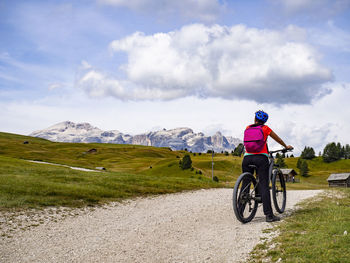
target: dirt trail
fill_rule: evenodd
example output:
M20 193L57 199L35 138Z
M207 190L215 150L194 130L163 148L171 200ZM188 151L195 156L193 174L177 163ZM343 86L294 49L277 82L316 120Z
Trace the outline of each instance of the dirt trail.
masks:
M254 221L244 225L237 221L232 210L232 189L212 189L146 198L142 198L121 203L114 203L107 206L56 222L51 221L45 224L23 232L19 232L5 242L0 242L0 262L243 262L253 247L258 243L263 229L268 228L272 225L266 222L260 206ZM301 200L316 195L322 191L288 191L287 213Z

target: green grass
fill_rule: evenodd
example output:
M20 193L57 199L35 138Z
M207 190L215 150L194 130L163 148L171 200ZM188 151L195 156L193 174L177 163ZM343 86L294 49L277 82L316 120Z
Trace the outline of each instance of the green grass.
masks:
M161 148L131 145L99 144L69 143L57 143L38 138L0 132L0 207L14 207L55 205L67 205L74 206L107 202L111 200L118 200L131 197L174 192L193 189L216 187L233 187L236 179L241 173L241 166L242 158L219 154L215 154L214 161L214 175L219 178L219 183L211 182L212 154L194 154L183 151L172 151L168 148ZM318 157L308 162L310 170L310 177L300 179L300 183L288 183L287 189L317 189L328 188L327 179L331 172L350 172L350 160L342 160L329 164L325 163ZM93 173L77 171L62 167L30 163L23 160L37 160L86 168L104 167L108 170L103 173ZM190 154L194 171L179 169L178 161L186 154ZM284 160L289 167L293 168L298 172L296 165L298 158L288 158ZM88 149L96 148L97 153L88 153ZM29 144L22 143L29 140ZM203 174L198 174L199 170Z
M305 189L303 190L312 189L327 189L328 185L327 178L333 173L339 173L350 172L350 159L335 161L337 162L327 163L323 162L321 157L317 157L312 160L307 160L308 166L310 170L309 177L304 177L298 176L298 179L300 179L300 183L291 184L293 183L288 183L287 188L290 189L300 189L298 190ZM296 166L298 158L286 158L285 161L288 166L288 168L292 168L299 173L299 169Z
M0 208L56 206L80 206L98 204L140 196L178 192L188 190L223 186L223 184L212 182L208 176L195 174L195 170L180 170L178 163L179 159L175 156L183 156L186 152L173 152L166 148L161 148L127 145L54 143L41 139L10 134L0 133ZM38 160L93 169L99 165L107 168L107 172L88 172L78 171L63 167L44 164L30 163L25 160ZM85 152L92 148L97 149L97 153L89 154ZM30 144L22 144L26 139Z
M178 176L145 175L114 172L105 172L101 173L76 171L69 168L60 167L49 165L37 164L9 157L0 156L0 207L4 208L15 207L25 207L48 206L54 205L75 206L89 205L128 198L153 194L157 194L172 193L180 191L202 188L216 187L218 185L205 178L197 178L193 172L189 171L181 171Z
M270 262L275 262L280 258L285 262L350 262L350 189L343 189L339 194L338 190L329 191L327 195L324 195L320 198L311 202L307 201L302 204L302 208L294 213L293 216L287 218L277 228L280 234L271 241L258 245L254 250L251 257L251 262L263 262L264 259ZM272 248L268 249L272 244L276 245ZM344 235L345 230L348 234Z

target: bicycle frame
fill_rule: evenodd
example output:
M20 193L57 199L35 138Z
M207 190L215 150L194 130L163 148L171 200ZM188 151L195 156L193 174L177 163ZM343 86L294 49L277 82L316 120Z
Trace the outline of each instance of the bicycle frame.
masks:
M287 152L287 150L283 149L279 150L269 152L269 158L268 156L269 164L269 180L271 181L272 174L275 164L273 154L279 152ZM259 180L257 175L255 170L255 176L257 180Z
M271 181L272 174L274 167L275 163L274 162L274 158L271 153L270 155L269 153L269 181Z
M275 167L275 161L274 163L275 157L274 158L273 154L276 153L280 152L285 153L291 150L284 149L280 149L280 150L271 151L270 150L268 159L269 161L269 184L272 180L273 171ZM258 191L256 191L258 187L259 183L259 178L256 173L256 170L255 172L255 177L257 182L256 186L255 186L253 191L256 193ZM261 202L261 198L260 196L258 197L254 197L259 203ZM254 176L254 173L253 174Z

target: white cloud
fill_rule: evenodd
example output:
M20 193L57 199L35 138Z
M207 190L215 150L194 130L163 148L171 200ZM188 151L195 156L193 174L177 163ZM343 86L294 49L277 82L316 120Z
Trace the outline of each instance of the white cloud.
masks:
M332 83L329 87L333 92L314 103L310 105L291 105L282 108L266 107L267 112L269 112L270 116L269 124L286 142L296 146L296 152L299 153L303 150L304 146L310 146L314 148L317 153L322 150L327 143L335 141L343 144L350 143L349 137L350 127L347 121L350 112L350 108L346 107L350 93L350 83Z
M58 89L62 87L62 84L60 83L50 83L48 88L49 90L53 90Z
M316 44L334 49L338 51L346 52L350 52L350 33L336 26L333 21L329 20L325 28L321 30L316 28L312 29L309 30L310 34L311 41Z
M340 12L342 12L350 6L350 0L271 0L274 2L282 6L285 11L289 14L306 14L312 17L318 16L319 17L326 17L333 16Z
M3 125L3 131L28 134L35 130L41 129L66 120L77 122L88 122L104 130L119 130L124 133L138 134L154 129L154 127L170 129L180 127L190 127L196 132L203 132L207 134L212 134L219 130L225 135L242 138L245 127L253 122L255 110L259 109L267 111L270 117L267 124L288 144L293 145L296 149L293 153L297 155L303 150L304 146L312 146L317 153L322 150L327 143L334 141L344 144L349 143L350 123L347 121L350 115L350 107L346 107L350 93L350 83L333 83L330 87L333 92L310 105L283 105L279 107L268 104L260 104L250 101L232 101L215 98L201 99L194 97L190 97L169 101L153 101L125 102L109 98L101 100L86 97L78 90L73 90L62 97L52 96L36 100L31 99L13 100L9 101L5 100L0 101L0 107L4 113L0 115L0 121ZM270 149L280 148L269 138ZM13 93L12 98L17 96Z
M186 18L197 18L203 21L214 21L217 17L224 6L225 5L220 4L218 0L179 0L175 1L171 0L160 0L156 1L150 0L99 0L99 2L104 4L111 5L118 7L125 7L132 10L136 11L140 11L144 13L153 14L164 17L171 15L180 15Z
M125 52L128 57L128 63L121 66L121 70L126 74L127 79L120 79L106 75L93 69L83 72L78 85L85 90L92 96L112 96L122 99L160 99L168 100L187 96L208 97L219 97L227 99L245 99L271 103L296 103L302 104L309 103L315 98L321 97L329 91L322 84L332 80L331 71L320 64L320 55L311 46L299 41L302 37L301 30L289 27L284 31L261 30L240 25L229 27L215 25L210 27L200 24L195 24L182 27L179 31L149 35L138 32L119 40L113 41L110 45L110 49L115 52Z

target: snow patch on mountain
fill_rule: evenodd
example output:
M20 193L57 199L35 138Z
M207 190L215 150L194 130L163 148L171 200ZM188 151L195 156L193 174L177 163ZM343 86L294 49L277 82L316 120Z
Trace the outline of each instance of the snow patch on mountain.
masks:
M48 128L31 133L30 136L38 137L57 142L91 143L103 143L126 144L130 144L150 146L161 147L169 147L173 150L182 150L186 149L193 152L205 152L213 149L217 152L234 150L237 145L242 142L240 139L229 136L225 137L219 132L212 136L205 136L203 132L195 133L192 129L184 127L169 130L163 129L133 136L128 134L124 134L117 130L104 131L87 123L76 123L69 121L65 121L52 126Z

